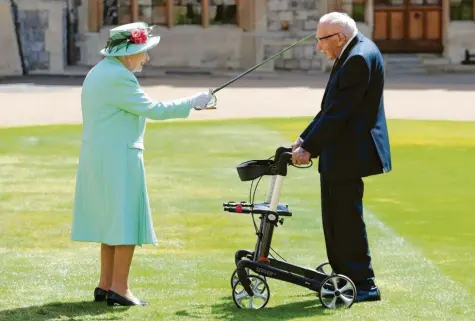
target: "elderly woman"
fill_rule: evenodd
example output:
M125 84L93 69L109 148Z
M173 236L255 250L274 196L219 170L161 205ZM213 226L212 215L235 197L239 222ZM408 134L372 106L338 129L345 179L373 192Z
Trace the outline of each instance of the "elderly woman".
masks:
M151 28L145 23L132 23L112 29L106 47L100 53L105 57L90 70L84 81L81 98L83 121L82 143L78 165L71 239L75 241L101 243L101 270L99 283L94 292L95 301L107 301L107 305L147 305L132 294L129 288L128 281L129 270L136 245L157 244L157 239L154 231L146 185L143 156L146 119L162 120L188 117L192 108L202 110L212 98L208 92L201 92L189 97L164 102L151 99L141 88L133 72L140 72L149 59L147 52L159 43L160 37L150 35Z

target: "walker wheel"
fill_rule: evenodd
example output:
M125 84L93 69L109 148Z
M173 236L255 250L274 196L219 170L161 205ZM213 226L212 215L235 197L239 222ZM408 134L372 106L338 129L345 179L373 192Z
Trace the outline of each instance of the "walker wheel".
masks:
M322 283L319 292L319 298L322 304L326 308L332 309L343 308L350 308L356 299L357 291L355 286L353 282L347 277L343 275L338 274L334 274L325 278Z
M235 284L239 281L239 278L237 274L237 270L236 268L232 274L231 279L231 288L233 288ZM245 269L247 274L250 275L250 271L249 269ZM262 278L265 280L266 280L266 277L264 276L259 276Z
M236 283L239 282L239 278L237 274L237 270L236 268L232 274L231 279L231 288L233 288Z
M328 262L327 262L320 264L316 269L317 271L322 273L328 275L328 276L333 275L335 274L331 267L330 263Z
M247 277L251 283L251 288L254 296L250 297L239 280L233 287L232 292L233 300L238 308L249 309L260 309L264 308L267 304L270 298L270 291L269 287L267 283L262 277L255 275L248 275Z

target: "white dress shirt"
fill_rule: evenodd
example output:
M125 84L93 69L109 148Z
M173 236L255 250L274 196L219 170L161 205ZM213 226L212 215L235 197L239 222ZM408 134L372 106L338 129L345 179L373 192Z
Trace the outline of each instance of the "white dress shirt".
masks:
M350 43L356 36L358 32L357 30L345 44L342 49L338 58L340 58L343 53Z

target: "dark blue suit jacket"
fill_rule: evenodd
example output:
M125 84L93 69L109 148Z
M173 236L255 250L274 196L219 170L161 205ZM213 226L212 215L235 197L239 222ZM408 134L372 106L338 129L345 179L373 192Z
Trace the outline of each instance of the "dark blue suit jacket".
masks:
M383 100L384 78L384 64L382 56L376 45L369 39L358 33L349 44L334 66L321 103L321 110L300 136L303 140L302 148L311 153L312 158L319 157L319 172L326 177L338 179L342 178L363 177L391 171L391 162L390 147Z

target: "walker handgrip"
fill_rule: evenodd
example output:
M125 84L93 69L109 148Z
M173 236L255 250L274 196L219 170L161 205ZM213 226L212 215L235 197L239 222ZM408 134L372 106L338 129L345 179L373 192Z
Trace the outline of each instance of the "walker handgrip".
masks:
M292 153L290 152L284 152L280 157L278 162L281 163L288 165L292 163L291 161L292 157Z
M282 154L292 152L292 148L290 147L284 147L282 146L278 148L277 149L275 153L275 157L274 158L276 162L279 162L280 158Z
M281 176L286 176L287 174L287 168L289 164L291 164L292 157L292 153L290 152L285 152L281 154L276 163L277 171Z

